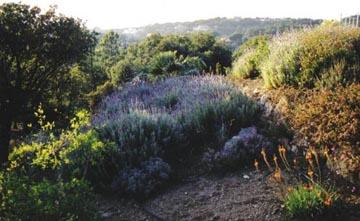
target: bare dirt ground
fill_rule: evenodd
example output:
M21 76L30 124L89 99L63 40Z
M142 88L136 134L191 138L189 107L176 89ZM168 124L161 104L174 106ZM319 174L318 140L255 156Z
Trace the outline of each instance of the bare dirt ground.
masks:
M222 220L245 221L255 220L259 221L264 220L268 221L275 220L282 220L283 211L280 201L277 200L275 188L269 180L263 176L254 172L240 172L221 177L215 176L209 177L201 176L187 182L171 188L154 198L147 201L141 205L133 202L131 203L123 201L109 200L108 199L101 203L101 210L104 214L109 216L108 220L114 221L117 220L147 220L151 221L164 220L168 221L177 220L189 221L204 220Z

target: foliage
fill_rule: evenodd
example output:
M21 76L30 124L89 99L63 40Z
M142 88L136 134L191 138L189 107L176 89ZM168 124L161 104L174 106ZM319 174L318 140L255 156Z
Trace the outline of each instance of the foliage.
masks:
M123 59L125 60L121 60L111 67L110 74L110 79L113 85L119 85L123 83L131 81L135 76L138 70L139 72L140 68L129 59Z
M149 64L149 73L152 75L157 76L176 75L179 70L180 72L180 65L178 61L177 60L176 51L167 51L165 52L161 52L155 55L151 60Z
M6 161L8 156L8 146L10 138L10 128L13 121L23 122L28 115L34 111L34 106L41 102L45 105L53 99L57 99L57 88L61 88L71 78L68 71L74 64L82 59L88 53L95 42L95 36L87 30L80 21L75 19L56 15L55 10L51 9L41 14L40 8L14 3L5 3L0 6L0 62L2 69L0 73L0 115L2 116L0 120L0 143L1 157L0 162Z
M269 52L268 43L268 38L264 36L259 36L248 41L239 47L239 49L234 52L233 57L235 60L233 64L232 72L232 76L239 78L252 78L256 77L260 75L260 65L264 59L268 56Z
M294 84L293 82L294 76L297 72L299 68L298 53L301 44L299 39L299 35L291 33L286 33L279 37L273 39L269 46L270 52L268 58L264 60L260 67L261 74L264 81L266 87L271 87L275 88L280 86L286 83L290 84Z
M267 87L277 87L284 84L307 87L311 88L317 85L324 86L333 86L337 83L345 85L351 83L360 79L359 75L360 67L358 63L359 58L360 30L356 28L352 27L337 25L327 25L325 24L316 28L287 34L279 38L274 40L270 47L270 54L268 60L264 62L261 71Z
M107 96L111 94L115 89L114 90L114 86L110 81L106 81L105 83L96 87L96 90L93 91L88 94L87 95L86 97L88 102L91 109L95 109L96 106L101 102L102 98Z
M9 173L1 173L0 176L0 219L3 220L97 220L98 216L94 209L93 198L87 183L81 180L73 179L67 182L60 181L56 182L52 182L45 180L35 182L28 178L23 176L19 176Z
M288 118L293 129L299 131L299 139L305 139L309 144L321 149L330 149L337 157L341 159L341 164L334 169L338 173L355 181L360 179L357 173L360 164L360 160L359 156L360 152L360 92L360 84L354 84L346 87L339 87L335 90L324 90L316 92L308 93L304 95L296 101Z
M52 135L45 143L39 142L33 142L29 144L23 144L14 150L9 156L10 164L8 170L15 173L27 176L32 179L38 180L44 177L50 179L54 179L58 176L68 180L74 177L81 179L84 178L93 183L97 188L110 183L113 175L117 170L116 164L114 160L116 157L116 151L113 144L105 142L99 140L98 134L95 130L86 128L89 115L85 112L78 112L76 120L71 121L72 130L64 132L58 137Z
M300 185L291 190L287 195L285 201L285 207L291 217L300 218L304 219L313 218L324 213L324 210L328 209L328 208L333 206L333 204L336 199L336 195L330 191L324 190L320 185L316 184L308 186Z
M121 195L127 194L133 197L140 198L148 197L148 196L161 188L165 183L169 181L171 170L169 165L160 158L150 158L150 159L142 163L139 168L129 169L125 169L121 170L112 183L112 190Z
M107 31L101 38L95 49L94 55L95 59L95 60L108 76L109 77L110 73L110 69L120 58L123 49L124 51L125 45L123 45L123 41L121 40L120 35L116 33L113 31Z
M117 144L119 155L118 161L121 165L121 168L131 168L139 166L143 162L147 160L151 157L162 156L166 150L172 154L176 154L174 151L180 142L176 139L181 136L181 135L177 129L174 120L164 114L164 116L154 117L146 114L138 113L131 113L123 116L118 116L117 118L110 121L100 128L100 133L103 138L111 140Z
M144 39L151 33L159 33L162 35L173 35L181 33L191 33L199 30L206 30L213 33L217 36L226 39L231 48L235 49L240 45L250 39L259 35L273 36L294 29L302 29L305 27L310 27L318 25L322 22L322 20L302 18L301 19L287 18L244 18L238 17L232 18L218 17L216 18L199 20L191 22L181 22L149 25L137 28L135 32L129 33L129 29L120 29L115 31L137 41ZM171 39L171 41L175 41L175 39Z
M129 81L136 76L143 74L149 74L151 79L155 79L170 75L187 75L193 73L197 74L203 72L213 72L219 74L225 74L225 68L231 66L231 52L224 42L217 39L212 34L199 32L188 35L174 35L162 36L158 34L151 34L143 40L128 47L117 63L112 66L110 79L115 85Z

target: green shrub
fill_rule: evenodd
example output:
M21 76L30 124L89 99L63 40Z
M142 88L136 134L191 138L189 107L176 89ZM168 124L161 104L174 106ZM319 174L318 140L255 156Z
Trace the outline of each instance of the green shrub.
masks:
M307 219L316 217L324 214L326 210L330 209L334 204L337 199L336 194L330 191L326 191L324 188L317 184L307 187L300 185L295 188L288 193L285 199L285 207L291 217L296 218Z
M260 66L261 75L264 80L266 87L272 87L276 88L286 83L289 84L293 84L292 79L293 81L294 75L299 71L298 53L300 45L298 38L299 38L298 34L292 33L285 33L281 37L273 39L269 47L270 51L269 55Z
M116 146L112 143L100 141L97 133L94 129L78 134L68 140L69 145L63 148L59 153L59 157L61 162L60 169L62 174L65 178L74 177L88 179L95 187L101 187L108 184L112 181L113 175L118 171L117 154Z
M236 59L233 63L231 75L236 78L252 78L256 77L260 75L260 65L263 61L268 56L269 52L268 40L265 36L261 36L250 40L245 43L235 52L233 56Z
M360 66L359 62L360 56L360 29L348 26L334 25L323 25L312 29L285 34L279 38L273 40L270 47L270 54L267 60L263 64L261 70L266 86L271 87L277 87L284 84L307 87L311 88L317 85L317 81L321 81L320 85L333 85L335 80L336 83L345 84L360 80Z
M78 120L72 121L72 130L63 132L59 137L51 136L46 143L39 142L35 142L28 144L23 144L13 150L9 157L10 164L8 170L11 172L30 177L31 179L38 180L45 178L52 180L61 177L66 180L70 180L75 177L80 179L83 178L90 180L95 186L100 186L108 184L112 181L112 177L117 171L116 157L117 151L113 143L100 141L98 134L94 129L87 129L88 125L88 114L84 112L77 113Z
M181 66L178 59L176 55L176 51L168 51L164 52L160 52L153 57L150 62L149 67L149 73L154 76L177 75L176 74L180 71L181 67Z
M67 182L57 181L59 182L51 182L46 180L35 182L28 178L23 176L18 176L10 173L0 173L0 220L17 220L21 221L42 220L46 221L55 220L97 220L98 218L93 202L93 196L90 192L90 189L85 181L74 179Z
M111 67L110 71L111 83L114 85L120 85L125 82L127 82L134 78L139 71L140 67L138 66L129 58L130 59L125 59L121 60Z
M97 86L96 90L91 92L92 93L87 94L87 100L89 104L91 109L95 109L97 105L101 102L102 98L109 95L113 92L115 88L113 84L109 81L106 81L105 83L99 86Z

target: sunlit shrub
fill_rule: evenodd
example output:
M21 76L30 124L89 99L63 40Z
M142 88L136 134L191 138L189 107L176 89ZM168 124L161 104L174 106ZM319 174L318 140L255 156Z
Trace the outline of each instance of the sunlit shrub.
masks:
M360 68L359 62L360 56L360 29L348 26L334 25L323 25L312 29L289 33L274 39L270 46L270 54L268 58L262 65L261 71L267 87L277 87L284 84L288 84L297 86L314 87L318 80L322 80L321 85L333 85L335 79L337 83L346 84L360 80L359 74Z
M273 39L269 46L270 51L269 55L260 66L261 75L265 82L265 86L270 87L278 87L284 84L293 84L293 80L296 74L299 70L298 52L300 47L299 37L300 33L286 33L279 37Z
M89 115L85 112L78 112L76 120L71 120L71 130L65 131L58 137L51 135L46 143L38 142L34 142L27 144L23 144L13 150L9 157L10 164L8 170L11 172L26 176L36 180L41 180L42 178L55 179L59 177L69 180L74 177L79 178L85 178L92 182L95 186L111 182L113 174L117 172L116 163L116 155L117 151L112 143L108 142L104 142L100 140L97 132L93 129L89 129L88 120Z
M268 56L269 52L268 40L265 36L261 36L250 40L243 44L234 54L235 61L233 63L232 71L230 76L237 78L252 78L256 77L260 75L260 65L263 61Z
M23 176L18 176L14 174L2 173L0 175L0 219L3 220L73 220L96 220L99 218L93 203L93 197L87 184L81 180L73 179L67 182L58 181L52 182L45 180L37 182Z

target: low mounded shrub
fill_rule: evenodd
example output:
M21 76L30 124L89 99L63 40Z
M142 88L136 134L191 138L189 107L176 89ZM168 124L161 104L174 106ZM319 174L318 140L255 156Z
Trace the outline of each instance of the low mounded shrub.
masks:
M150 159L141 163L140 167L131 169L122 169L119 173L114 179L111 186L114 192L118 193L120 195L130 195L137 198L144 198L157 191L168 182L170 178L171 170L170 166L160 158L150 158Z
M360 167L360 84L354 84L346 87L339 87L335 90L326 90L310 93L298 100L291 112L289 118L290 123L294 130L299 131L299 136L311 145L320 149L328 148L337 158L340 164L339 168L334 168L338 173L350 178L354 181L360 179L358 172Z
M0 220L20 220L24 221L29 220L83 220L98 220L99 217L95 209L94 202L94 198L87 183L81 180L73 179L67 182L60 181L52 182L46 180L38 181L33 181L27 177L9 173L0 173Z
M252 126L253 127L244 128L235 136L228 140L221 149L212 156L208 154L206 155L204 160L208 160L209 167L215 167L215 169L221 169L225 168L229 169L235 169L245 164L249 165L254 158L258 157L258 156L262 149L266 149L268 153L272 153L274 148L271 142L265 137L257 131L256 127Z
M126 183L116 186L124 186L123 191L128 190L130 194L136 195L132 188L144 193L143 189L150 189L145 187L128 188L129 183L146 184L144 176L140 172L143 163L153 158L160 158L166 163L170 165L172 170L176 172L176 168L184 168L184 164L191 158L202 153L207 147L218 148L224 144L226 140L236 133L243 127L247 127L253 124L257 119L259 112L258 106L242 94L237 88L220 76L188 76L168 79L154 83L139 82L134 85L127 85L124 89L105 98L99 107L98 112L93 118L93 124L102 138L116 143L118 152L118 160L123 174L135 173L127 176L140 181L130 181L122 178L117 182ZM119 174L118 178L124 176Z
M108 139L116 143L118 154L117 160L122 168L131 168L136 167L151 157L160 156L164 156L164 154L173 152L174 155L180 144L181 138L181 130L177 127L176 123L170 116L166 115L153 116L149 114L132 112L128 114L120 115L97 130L101 131L100 132L103 139Z
M259 36L248 41L241 45L239 49L235 52L233 56L235 60L233 63L231 74L231 77L244 79L245 78L252 78L256 77L260 75L260 65L267 57L269 53L268 38L264 36Z
M360 30L354 27L337 25L322 25L313 29L305 30L289 33L274 39L270 45L270 53L268 59L265 60L261 66L261 72L267 87L278 87L285 84L297 86L302 86L311 88L318 85L325 86L330 86L338 84L347 84L360 80L360 65L359 61L360 57Z
M322 152L327 149L332 155L332 162L328 162L328 166L336 173L353 182L358 183L360 179L360 113L360 84L352 84L347 86L338 86L332 89L310 90L304 88L300 90L292 87L282 87L271 91L271 97L278 109L288 124L289 129L294 131L293 143L298 147L302 149L311 146Z

